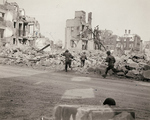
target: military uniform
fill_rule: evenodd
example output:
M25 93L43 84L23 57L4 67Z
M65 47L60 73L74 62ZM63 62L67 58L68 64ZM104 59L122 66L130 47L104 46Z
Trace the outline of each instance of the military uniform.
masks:
M65 71L67 72L68 65L70 69L71 68L72 70L71 65L71 60L73 59L73 55L72 57L71 52L70 54L68 50L67 50L61 55L65 56Z
M85 63L85 60L87 60L87 58L84 52L83 56L82 54L80 58L81 62L81 67L83 67Z
M101 75L105 78L106 77L109 70L112 69L113 72L116 73L116 69L114 68L114 64L116 61L114 57L110 54L110 51L107 51L107 55L106 62L108 62L108 67L107 67L104 75Z

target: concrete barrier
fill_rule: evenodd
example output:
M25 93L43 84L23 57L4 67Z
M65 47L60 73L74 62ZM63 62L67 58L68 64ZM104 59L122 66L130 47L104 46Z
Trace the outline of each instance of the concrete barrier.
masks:
M135 120L135 114L133 109L129 108L125 108L111 107L106 105L104 106L89 106L83 105L85 106L79 105L59 105L55 107L54 112L54 117L53 115L54 120Z

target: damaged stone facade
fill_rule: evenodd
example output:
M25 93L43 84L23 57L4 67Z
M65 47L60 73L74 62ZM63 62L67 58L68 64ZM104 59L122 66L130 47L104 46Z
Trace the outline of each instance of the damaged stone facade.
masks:
M121 37L118 38L116 42L116 48L115 46L116 50L116 51L120 52L125 53L131 50L135 51L136 52L141 52L142 50L142 41L140 36L136 34L132 34L129 32L131 32L129 29L127 34L127 30L125 30L125 34Z
M110 30L99 30L99 28L97 25L92 32L91 22L92 24L92 15L91 11L88 15L88 21L86 24L86 13L83 11L75 11L75 18L73 19L69 19L66 21L65 38L65 48L68 49L88 50L111 50L116 51L116 54L120 55L124 54L132 49L134 51L141 52L142 50L142 41L139 35L129 33L132 31L128 30L128 34L126 29L125 31L125 34L123 36L113 35L113 32Z
M87 50L93 50L94 48L94 44L92 38L92 33L88 30L91 29L92 17L92 12L88 13L88 22L86 22L86 13L83 11L75 11L75 18L73 19L69 19L66 21L65 36L65 47L66 49L70 49Z
M30 17L25 15L25 10L18 7L20 6L15 2L11 3L5 2L4 4L0 4L0 42L2 45L9 44L19 45L20 44L24 44L33 46L35 42L36 39L41 36L40 31L40 25L36 19L32 17Z

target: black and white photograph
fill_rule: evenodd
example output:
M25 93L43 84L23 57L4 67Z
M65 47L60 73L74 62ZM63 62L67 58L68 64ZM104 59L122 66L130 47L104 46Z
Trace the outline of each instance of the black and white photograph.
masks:
M150 120L150 0L0 0L0 120Z

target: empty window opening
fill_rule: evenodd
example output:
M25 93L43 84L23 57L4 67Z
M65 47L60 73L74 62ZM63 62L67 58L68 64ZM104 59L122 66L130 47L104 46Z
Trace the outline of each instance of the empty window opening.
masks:
M82 41L82 50L87 50L87 41Z
M23 26L23 36L26 36L26 29L27 25L25 23Z
M2 13L0 13L0 21L3 21L4 19L4 14Z
M84 25L82 25L82 32L84 29Z
M16 22L14 22L14 28L16 28Z
M5 13L0 12L0 17L3 18L4 18Z
M21 29L22 25L23 24L19 23L19 36L21 36Z
M74 48L77 46L75 42L76 41L71 40L71 47Z
M19 29L21 29L22 25L22 23L19 23Z
M23 39L22 43L25 44L27 43L27 39Z
M23 43L22 39L19 39L19 43L23 44L21 43Z
M17 39L13 38L13 44L16 44L16 40Z
M3 38L4 33L4 29L0 29L0 38Z

